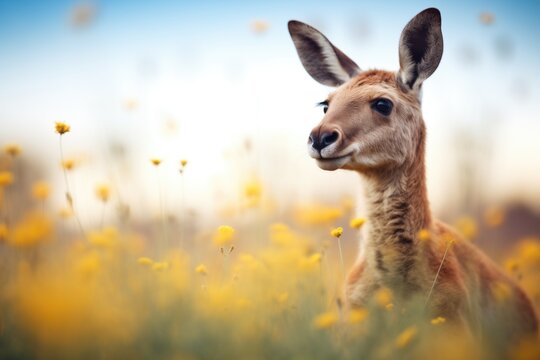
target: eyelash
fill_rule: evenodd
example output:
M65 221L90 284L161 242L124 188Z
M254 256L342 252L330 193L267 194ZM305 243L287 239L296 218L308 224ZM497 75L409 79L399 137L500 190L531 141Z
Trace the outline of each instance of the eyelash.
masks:
M323 112L326 113L328 109L329 104L327 100L320 102L316 105L318 106L322 106L323 108Z

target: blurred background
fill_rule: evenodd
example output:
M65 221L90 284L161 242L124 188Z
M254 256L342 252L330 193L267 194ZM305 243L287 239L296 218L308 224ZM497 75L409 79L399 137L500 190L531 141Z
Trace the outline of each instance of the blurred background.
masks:
M534 1L330 1L85 1L20 1L0 1L0 145L17 144L23 151L16 185L22 188L40 179L51 185L52 197L46 206L57 212L66 206L55 121L71 124L71 132L62 137L64 156L76 162L69 175L79 217L84 224L99 224L103 205L95 198L95 187L103 183L111 187L113 201L119 205L117 216L112 209L106 215L110 222L128 210L132 220L166 213L171 222L181 213L205 223L239 212L246 197L264 197L265 204L283 220L292 206L349 202L361 208L359 175L344 171L325 173L307 156L306 143L310 129L322 119L322 110L314 106L332 90L313 81L300 64L285 25L290 18L307 22L325 33L333 43L354 59L363 68L398 69L398 41L402 28L417 12L434 5L442 11L445 51L437 72L424 84L423 111L428 130L427 163L429 189L433 210L445 220L455 222L465 215L498 225L505 219L503 229L482 232L492 243L540 233L540 168L539 115L540 85L539 3ZM152 166L150 159L161 159L159 167ZM10 156L3 155L4 168Z
M398 42L403 27L417 12L434 5L441 10L445 50L439 69L423 84L423 113L427 128L427 171L430 200L436 216L451 224L491 256L527 293L540 310L540 44L540 2L530 1L210 1L130 0L106 1L0 0L0 358L26 359L176 358L180 359L249 358L425 358L435 353L446 358L501 358L508 321L494 323L478 345L444 330L445 313L426 322L424 309L437 285L436 274L429 295L408 313L388 289L380 288L365 307L349 311L343 296L344 276L354 263L366 216L359 174L345 171L325 172L307 155L307 136L324 115L316 105L333 90L316 83L303 69L287 30L287 22L293 18L314 25L364 69L398 70ZM524 342L512 359L540 359L540 346ZM508 301L509 287L501 282L487 287L498 303ZM430 241L424 230L417 238ZM449 242L438 269L444 265Z

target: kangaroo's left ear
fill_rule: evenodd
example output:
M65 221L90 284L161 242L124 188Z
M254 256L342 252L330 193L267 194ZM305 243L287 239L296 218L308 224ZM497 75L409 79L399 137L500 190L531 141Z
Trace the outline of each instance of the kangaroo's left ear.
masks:
M442 57L443 49L443 39L441 29L441 15L438 9L434 8L428 8L418 14L406 25L401 34L399 46L399 53L400 69L398 73L398 80L404 89L418 91L423 81L429 77L434 72L438 66Z

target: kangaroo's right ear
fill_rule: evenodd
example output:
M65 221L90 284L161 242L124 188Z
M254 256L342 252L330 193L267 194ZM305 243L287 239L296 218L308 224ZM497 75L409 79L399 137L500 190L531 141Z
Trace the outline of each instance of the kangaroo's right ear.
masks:
M314 28L302 22L291 20L288 24L288 28L298 54L303 65L307 72L317 81L325 85L336 87L346 82L360 72L359 66L336 47L320 32Z
M406 25L401 34L399 46L399 53L400 69L398 73L398 80L406 90L419 90L422 82L430 76L437 68L441 60L443 52L443 38L441 28L441 15L438 9L434 8L429 8L419 13Z

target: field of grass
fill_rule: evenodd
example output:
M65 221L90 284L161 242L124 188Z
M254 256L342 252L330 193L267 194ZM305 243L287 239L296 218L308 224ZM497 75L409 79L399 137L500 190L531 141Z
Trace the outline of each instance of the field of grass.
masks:
M342 241L353 251L365 218L357 218L350 201L337 201L331 204L292 207L278 215L272 201L266 197L262 180L239 185L241 198L234 210L222 213L222 222L194 231L185 213L178 213L174 222L162 212L160 217L134 221L107 184L95 188L96 200L108 211L97 226L88 228L78 213L77 194L70 191L70 177L75 165L62 155L65 188L53 190L66 193L66 207L59 215L48 203L52 186L37 179L30 187L14 191L21 171L18 164L24 155L16 145L5 147L0 174L0 359L158 359L369 359L407 358L470 359L501 357L496 343L476 344L448 330L445 317L425 318L422 299L406 309L394 302L390 291L381 289L365 309L349 309L344 302L341 286L345 270L353 263L354 251L341 255ZM516 277L540 310L540 240L533 238L519 240L500 263L512 276ZM472 239L478 221L495 228L504 223L504 212L491 209L484 219L463 218L458 225ZM511 357L517 359L540 359L539 343L524 342L511 351ZM58 137L72 136L67 125L57 124ZM151 171L161 165L159 159L141 159ZM31 205L22 207L20 200L29 194L33 197ZM189 171L189 161L178 162L179 171Z

